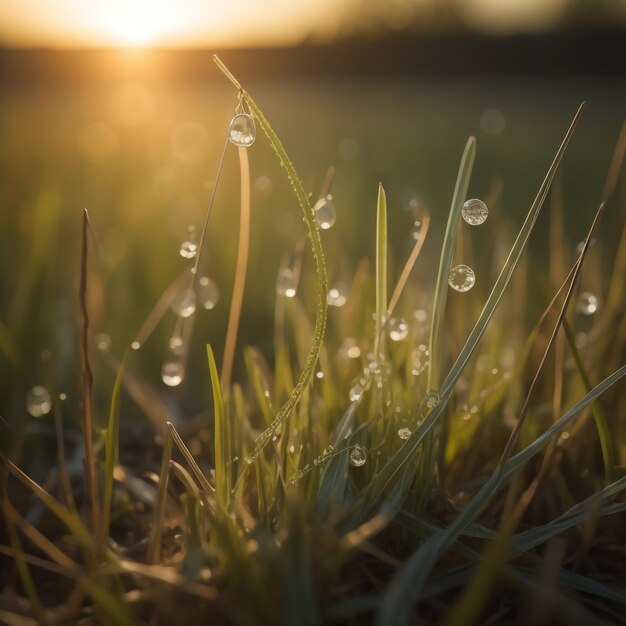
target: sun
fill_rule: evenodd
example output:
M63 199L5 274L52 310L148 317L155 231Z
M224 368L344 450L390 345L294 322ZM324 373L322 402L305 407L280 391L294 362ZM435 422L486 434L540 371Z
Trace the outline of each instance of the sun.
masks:
M110 40L112 44L134 47L142 47L159 43L160 39L174 33L180 25L179 20L180 13L175 10L175 3L153 0L148 2L141 0L111 0L100 5L100 23L99 27L103 36Z

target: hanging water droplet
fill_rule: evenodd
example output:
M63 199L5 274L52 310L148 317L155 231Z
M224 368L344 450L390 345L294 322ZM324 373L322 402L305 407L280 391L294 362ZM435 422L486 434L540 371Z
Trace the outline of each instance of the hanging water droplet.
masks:
M103 352L108 352L111 347L111 339L109 335L105 333L99 333L95 335L95 341L97 349Z
M332 197L329 193L325 198L320 198L313 207L314 209L315 218L320 228L324 230L330 229L334 224L336 220L336 211L332 201Z
M276 288L279 295L291 298L296 295L296 282L294 273L291 268L286 267L280 270L277 277Z
M26 393L26 407L28 412L32 417L39 418L49 413L52 407L51 398L50 394L44 386L40 385L35 385Z
M409 428L403 427L398 430L398 434L399 438L403 440L407 440L411 436L412 432Z
M355 467L361 467L366 463L367 459L367 454L365 449L360 446L356 445L351 449L349 456L349 463Z
M348 359L356 359L360 357L361 351L355 339L351 337L347 337L343 342L339 350L339 354L341 358Z
M196 310L196 294L191 288L187 288L179 294L172 304L172 310L181 317L186 318L194 314Z
M349 398L351 402L360 401L363 395L365 382L363 378L358 378L353 384L349 392Z
M486 205L482 200L476 199L469 199L464 204L462 210L462 216L466 223L474 226L483 224L486 220L488 216L488 209Z
M579 297L576 308L581 313L585 315L593 315L597 311L599 304L598 298L594 294L590 292L582 292Z
M179 252L180 256L187 259L195 258L197 251L197 247L195 243L188 240L182 242Z
M229 138L230 142L239 147L249 147L254 143L256 135L256 129L254 119L251 114L241 113L234 116L230 122L229 131Z
M131 349L135 351L139 350L141 347L141 343L138 341L133 341L131 344Z
M474 272L468 265L460 264L452 268L449 273L448 281L450 286L457 291L462 293L470 290L474 285L476 280Z
M198 281L197 292L200 302L205 309L210 310L216 306L219 300L219 289L216 283L210 278L206 276L201 276Z
M404 340L408 335L409 329L408 325L403 318L390 318L388 326L388 330L389 336L391 340L396 342Z
M175 332L170 338L168 344L170 349L173 353L178 355L183 352L184 342L183 337L179 334Z
M343 285L337 285L329 289L327 296L327 302L329 306L342 307L346 303L347 299L346 294L345 296Z
M419 218L414 221L412 232L412 238L416 241L420 239L421 235L422 226L422 222Z
M440 397L437 391L431 390L426 393L425 399L425 403L428 408L431 409L435 408L440 402Z
M161 373L162 382L171 387L177 386L181 384L184 378L185 370L183 365L179 358L173 356L167 358L163 363Z
M414 316L417 321L422 322L426 321L427 317L427 312L423 309L416 309L414 312Z

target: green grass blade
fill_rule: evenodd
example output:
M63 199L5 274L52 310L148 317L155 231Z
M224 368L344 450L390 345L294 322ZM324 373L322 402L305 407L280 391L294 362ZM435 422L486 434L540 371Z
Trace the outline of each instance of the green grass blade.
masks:
M605 476L605 481L608 486L611 482L615 463L614 454L614 442L608 424L606 416L598 400L591 402L591 410L594 418L600 441L604 464ZM563 320L563 327L570 351L572 354L576 367L585 389L588 393L592 388L592 385L585 369L571 329L566 320Z
M211 346L207 344L207 354L213 391L214 409L214 447L216 500L223 512L228 511L231 489L231 473L226 464L232 458L230 428L226 415L225 407L220 384L220 380Z
M386 321L387 303L387 208L386 195L381 183L379 185L377 202L376 233L376 271L375 275L376 285L376 315L374 353L377 357L384 351L383 328Z
M429 574L441 554L455 542L469 524L474 521L488 505L506 482L548 443L552 437L569 423L579 412L585 408L597 397L626 374L626 364L599 384L580 400L544 433L522 451L508 460L502 471L496 470L485 483L465 508L447 529L431 537L407 560L403 569L389 587L382 604L377 623L382 625L391 623L404 624L408 623L414 596L419 595Z
M245 102L258 121L287 176L302 211L310 242L315 265L318 284L318 292L314 333L312 344L305 363L297 382L288 398L278 412L271 425L257 437L251 456L256 457L265 447L281 424L286 421L313 375L315 365L319 356L326 328L328 282L324 254L321 242L319 228L315 219L313 208L296 172L280 140L258 106L218 57L214 55L213 59L220 69L239 91Z
M445 318L445 312L448 290L448 279L456 244L456 235L461 216L462 207L466 197L476 152L476 141L475 137L470 137L464 150L457 177L447 224L440 261L433 303L431 332L429 341L430 363L428 370L428 389L438 389L439 385L442 356L441 354L442 334Z
M125 357L118 369L113 388L111 399L108 422L105 439L105 467L103 493L102 514L103 516L101 530L102 537L107 537L109 532L114 478L113 478L115 466L118 460L119 448L119 429L120 399L125 361Z
M170 464L173 444L172 437L169 432L165 432L164 438L159 480L157 503L154 510L153 522L147 554L148 563L154 564L159 562L162 537L166 511Z

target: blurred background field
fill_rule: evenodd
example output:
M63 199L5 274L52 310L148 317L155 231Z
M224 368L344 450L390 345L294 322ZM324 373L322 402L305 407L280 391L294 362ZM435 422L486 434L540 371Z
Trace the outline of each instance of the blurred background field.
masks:
M427 295L435 282L437 258L461 151L469 134L478 138L478 156L469 195L490 201L491 222L470 237L478 265L486 268L504 233L515 229L530 204L570 119L581 100L588 103L559 175L570 260L599 199L610 157L626 111L626 83L618 52L624 40L619 21L584 25L584 18L567 19L538 34L476 32L474 22L442 21L429 30L414 16L394 24L380 19L389 13L382 6L349 32L296 41L296 47L267 48L220 50L221 54L265 112L281 138L314 202L330 164L337 168L332 190L337 213L337 225L323 234L331 286L340 283L347 294L360 259L373 258L376 190L380 180L388 195L392 277L397 276L413 244L412 228L418 212L426 207L432 214L432 231L410 281ZM82 208L88 208L99 245L94 256L91 299L93 330L110 335L113 355L122 356L165 287L190 264L177 253L190 225L200 228L214 182L217 162L238 97L211 62L212 49L167 49L92 49L115 41L68 43L91 48L64 51L57 40L13 41L5 26L6 48L0 50L0 318L9 358L0 359L0 415L14 426L26 417L23 396L34 383L42 383L78 402L79 328L78 286ZM131 370L156 387L170 405L186 404L192 413L207 403L204 343L213 343L219 361L227 319L236 250L239 194L235 149L228 152L209 228L206 259L208 273L220 287L220 301L212 311L199 310L196 321L195 344L187 379L180 389L167 389L160 381L160 367L174 323L173 312L166 316L141 351L131 356ZM262 136L250 150L252 185L251 261L238 346L254 344L271 360L276 276L282 259L291 254L305 229L285 178ZM525 310L533 320L547 301L548 215L530 247L528 281L537 298ZM605 215L599 229L605 258L616 248L621 227L616 210ZM113 380L110 369L94 355L97 391L104 403ZM313 273L306 255L301 296L311 312L313 307ZM493 278L479 274L472 296L479 303ZM601 295L605 283L586 286Z

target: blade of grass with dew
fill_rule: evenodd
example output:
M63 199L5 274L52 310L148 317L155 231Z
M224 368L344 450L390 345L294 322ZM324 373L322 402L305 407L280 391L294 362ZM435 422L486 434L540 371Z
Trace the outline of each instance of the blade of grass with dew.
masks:
M153 521L146 558L149 564L153 564L158 563L160 559L160 552L165 519L167 500L167 493L169 478L170 462L172 454L173 440L170 432L166 432L164 436L162 456L159 477L158 495L157 502L153 512Z
M214 61L223 73L239 91L249 108L257 119L287 175L302 211L308 234L310 239L318 283L318 293L313 341L304 367L292 392L277 414L269 428L258 436L251 456L258 456L280 425L287 420L293 408L300 398L305 387L313 375L315 365L317 361L326 329L328 283L323 250L318 226L307 195L287 154L280 140L255 102L217 56L213 56Z
M615 444L604 412L601 405L598 401L594 401L591 405L591 410L594 418L600 441L604 465L605 477L606 486L611 483L615 463L614 456ZM592 387L589 377L585 369L572 331L566 319L564 320L563 327L568 345L573 357L577 371L584 385L585 391L589 392Z
M454 191L441 253L433 304L431 329L429 342L430 362L428 369L428 389L439 389L441 361L442 337L448 289L448 278L456 245L456 235L461 217L461 213L464 201L466 197L476 152L476 137L470 137L467 142L461 160Z
M106 538L109 533L112 500L114 479L114 471L119 455L119 435L120 413L120 397L126 357L125 356L118 369L114 384L111 398L109 416L105 439L105 468L103 486L102 521L100 530L102 537Z
M501 471L495 471L450 526L446 529L430 538L406 561L404 569L390 586L383 601L377 623L382 624L394 623L405 624L408 617L409 605L405 600L415 592L419 594L429 572L440 554L452 544L469 524L473 522L500 490L513 476L518 471L549 443L552 437L561 430L581 411L610 387L626 375L626 364L581 398L577 403L530 445L507 461Z
M223 389L228 390L230 385L239 325L243 300L248 262L250 231L250 183L249 164L247 148L239 147L238 152L240 168L240 216L238 248L235 275L232 292L228 324L227 328L221 374L220 378Z
M491 319L502 297L529 238L551 184L580 116L583 105L581 104L575 115L546 175L501 271L480 315L453 366L442 384L440 394L440 402L423 423L391 458L374 478L366 490L365 497L371 502L375 502L390 482L415 451L427 433L434 425L445 409L453 388L475 350Z
M215 487L217 501L222 511L226 512L230 506L231 482L231 475L230 468L227 463L232 457L230 423L227 417L215 360L211 346L206 346L213 392L214 410L214 450L215 472Z

